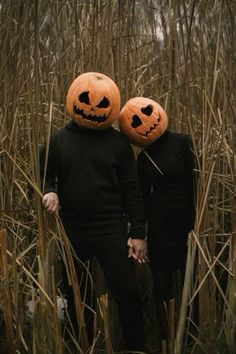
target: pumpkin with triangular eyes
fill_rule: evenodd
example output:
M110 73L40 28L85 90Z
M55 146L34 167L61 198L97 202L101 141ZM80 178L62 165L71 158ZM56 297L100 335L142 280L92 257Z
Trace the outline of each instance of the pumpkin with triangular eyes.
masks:
M120 93L118 87L112 79L102 73L92 72L87 72L77 77L72 83L69 88L66 99L66 106L69 116L73 119L80 125L88 128L97 129L105 129L111 126L118 117L120 109Z
M128 137L131 142L135 145L142 147L148 146L161 136L166 130L168 125L168 118L166 113L162 107L156 102L151 99L144 97L135 97L126 102L119 115L119 128L122 133Z

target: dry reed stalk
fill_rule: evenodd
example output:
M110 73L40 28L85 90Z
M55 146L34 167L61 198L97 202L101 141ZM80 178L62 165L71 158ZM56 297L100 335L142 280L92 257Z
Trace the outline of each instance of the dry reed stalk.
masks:
M52 297L54 305L52 317L52 320L54 332L54 348L55 353L59 354L63 354L62 339L61 335L61 331L58 313L57 298L57 291L56 286L55 275L54 266L53 265L51 269L52 293Z
M192 233L190 233L188 237L188 250L186 264L186 270L183 289L182 298L179 317L178 322L178 326L176 331L176 335L174 345L174 354L181 354L183 345L183 339L186 323L186 319L188 306L191 306L190 296L192 289L192 283L194 275L194 267L196 248L196 243Z
M12 310L11 291L10 287L10 283L11 279L10 280L9 264L7 254L7 249L6 230L0 230L0 270L1 282L3 287L2 292L3 290L3 301L2 303L3 307L2 309L5 325L6 346L9 353L13 353L15 349L14 346L14 332L12 314L13 316Z
M232 191L230 194L231 219L232 227L232 238L229 263L229 269L232 273L229 275L229 279L227 295L229 304L225 311L225 319L224 328L226 340L227 343L232 352L232 354L236 346L236 320L235 322L236 314L236 280L235 282L236 274L236 155L234 152L229 160L232 172ZM235 126L232 126L232 132L233 136L232 143L233 151L236 151L236 144L235 135L236 131Z
M75 268L75 266L69 242L64 230L63 226L60 220L57 220L59 234L61 245L63 245L63 250L65 257L63 260L66 267L67 268L68 280L73 290L75 306L78 322L79 333L78 337L78 341L81 345L82 351L86 352L89 347L86 328L85 324L84 315L84 305L81 298L79 285Z
M108 299L108 293L101 295L99 299L98 300L99 308L102 319L104 331L106 353L109 354L113 354L114 352L112 348L112 342L110 332L109 312Z

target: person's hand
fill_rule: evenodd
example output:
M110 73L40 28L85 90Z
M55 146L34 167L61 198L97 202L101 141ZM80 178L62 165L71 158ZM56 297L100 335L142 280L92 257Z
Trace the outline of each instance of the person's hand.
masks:
M56 213L58 211L59 207L59 202L58 195L54 192L49 192L43 196L42 202L43 206L47 209L48 212L52 213Z
M130 258L132 257L140 263L145 263L146 261L147 255L147 251L146 240L144 239L138 239L132 238L130 237L127 242L128 250L128 257Z

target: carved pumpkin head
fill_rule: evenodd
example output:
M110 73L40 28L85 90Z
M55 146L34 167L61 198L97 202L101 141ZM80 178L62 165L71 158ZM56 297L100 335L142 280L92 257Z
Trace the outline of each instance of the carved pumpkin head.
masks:
M111 126L118 117L120 109L120 93L118 88L112 79L103 74L94 72L89 72L80 75L74 80L69 88L66 99L66 106L69 116L73 119L80 125L88 128L97 129L105 129Z
M135 97L126 102L119 115L119 127L121 132L127 136L132 143L140 147L144 147L152 143L164 133L167 128L168 122L168 118L166 113L162 107L156 102L148 98L142 97Z

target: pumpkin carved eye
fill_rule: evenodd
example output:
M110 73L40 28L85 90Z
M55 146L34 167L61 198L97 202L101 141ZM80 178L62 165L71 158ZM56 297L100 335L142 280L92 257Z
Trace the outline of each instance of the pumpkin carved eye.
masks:
M147 107L141 108L141 112L146 115L149 116L152 114L153 110L153 107L154 106L150 105L145 106Z
M136 128L142 124L142 122L140 118L136 115L133 115L132 120L132 124L130 125L134 128Z
M85 104L90 105L89 96L89 92L87 91L82 93L81 93L78 98L80 102ZM99 108L108 108L109 106L109 100L105 97L104 97L101 102L96 106Z
M79 96L78 98L81 103L84 103L88 105L90 104L89 98L88 94L90 93L87 91L86 92L82 92Z
M99 108L108 108L109 106L109 100L105 97L104 97L101 102L96 106Z

